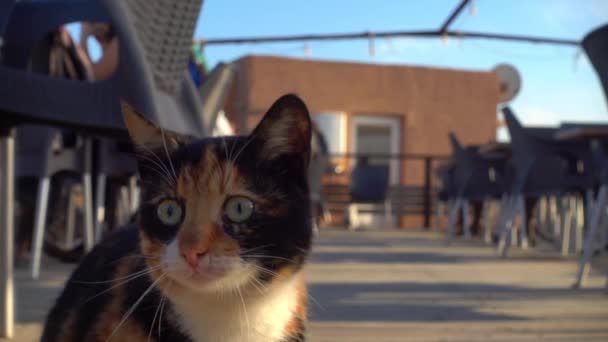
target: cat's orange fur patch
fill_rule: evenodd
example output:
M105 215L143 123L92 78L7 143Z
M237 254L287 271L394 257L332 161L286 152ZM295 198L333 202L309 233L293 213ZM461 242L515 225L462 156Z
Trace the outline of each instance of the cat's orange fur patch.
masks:
M180 251L193 249L202 252L209 252L216 255L238 255L240 249L238 243L224 234L220 222L216 222L220 217L227 189L234 191L243 187L243 178L230 162L219 162L215 153L211 147L207 147L202 153L201 160L197 167L184 168L180 174L177 184L177 195L182 198L186 204L186 216L180 228L177 238Z
M295 336L299 333L302 328L301 324L307 320L308 310L308 293L306 283L302 274L299 274L298 277L299 277L297 285L296 292L297 300L295 309L293 311L294 316L285 328L285 336Z
M140 231L140 244L143 256L146 257L146 261L147 265L151 271L150 274L151 279L154 280L158 279L163 274L163 270L159 267L162 257L166 251L166 247L163 243L151 240L146 237L147 236Z

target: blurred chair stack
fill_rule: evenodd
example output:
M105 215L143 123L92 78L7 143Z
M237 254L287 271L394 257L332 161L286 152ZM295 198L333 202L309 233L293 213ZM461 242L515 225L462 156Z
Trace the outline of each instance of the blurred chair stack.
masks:
M473 235L469 218L469 203L483 203L482 217L485 243L495 242L500 255L507 257L510 246L517 245L524 249L535 244L539 236L552 242L562 255L581 254L580 264L574 286L580 287L587 273L590 259L595 252L608 247L608 220L606 204L608 193L608 125L564 123L558 128L530 128L522 126L511 109L506 105L502 110L511 139L509 144L494 143L482 146L462 146L454 134L449 135L454 149L450 163L445 165L441 172L443 187L439 197L450 207L446 241L450 243L457 230L457 226L460 221L464 238L469 238ZM608 24L595 30L584 38L583 47L597 72L608 99Z

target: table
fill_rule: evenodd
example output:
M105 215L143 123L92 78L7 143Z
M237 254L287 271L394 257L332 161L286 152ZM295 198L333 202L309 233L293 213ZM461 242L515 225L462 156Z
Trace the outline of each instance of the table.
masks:
M608 126L598 125L582 125L578 127L565 127L561 128L553 135L556 140L566 141L579 140L599 140L608 139Z

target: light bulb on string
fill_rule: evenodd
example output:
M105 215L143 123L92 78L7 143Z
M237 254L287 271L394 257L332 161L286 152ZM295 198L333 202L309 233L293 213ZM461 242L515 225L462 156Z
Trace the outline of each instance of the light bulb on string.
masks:
M471 16L475 16L477 13L477 8L475 3L474 0L471 0L469 4L469 15Z
M305 43L303 47L304 49L304 55L307 56L307 57L312 55L312 49L308 43Z
M375 55L374 35L372 32L369 32L368 35L368 53L369 57L374 57Z

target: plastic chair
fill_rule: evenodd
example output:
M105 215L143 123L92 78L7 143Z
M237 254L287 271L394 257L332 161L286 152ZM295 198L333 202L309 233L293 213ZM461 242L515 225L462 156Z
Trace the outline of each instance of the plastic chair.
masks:
M391 215L391 204L387 196L389 180L389 169L387 165L370 165L365 162L359 161L352 171L351 176L351 202L347 208L350 228L356 228L360 225L358 215L360 210L367 211L371 210L379 205L383 205L385 223L392 224Z
M527 225L524 198L545 196L584 193L594 188L593 165L590 151L586 142L562 141L557 141L546 138L534 131L522 127L509 107L503 107L503 113L511 136L512 154L512 163L514 167L513 181L509 190L510 196L505 211L506 219L500 228L499 252L505 257L512 238L511 232L514 227L514 220L519 214L523 217L520 231L520 237L523 248L527 245ZM568 253L570 241L572 218L562 221L562 238L561 247L563 255ZM577 202L571 205L576 211ZM578 225L581 231L583 226Z
M584 50L597 73L603 88L606 99L608 100L608 63L605 61L608 61L608 25L604 25L587 34L584 38L582 44Z
M165 0L153 2L108 0L92 1L48 0L44 1L23 1L16 3L4 25L0 78L4 80L0 86L0 107L6 111L46 117L49 123L62 119L76 122L84 115L96 119L97 128L104 128L104 122L116 122L120 115L119 99L125 99L150 118L158 122L162 127L196 135L203 135L203 125L200 119L200 101L186 70L186 64L192 37L202 0L181 1L177 3ZM49 77L27 71L29 58L37 43L48 33L64 23L86 20L110 22L116 29L120 46L119 66L111 79L95 82L80 82ZM39 261L34 261L33 265L39 265ZM112 116L113 120L103 120Z
M465 148L461 145L454 133L449 134L453 150L452 159L452 166L449 173L444 176L449 178L444 181L451 187L445 190L450 191L448 195L454 203L450 211L446 240L449 243L454 233L459 214L460 212L463 220L462 224L465 237L469 240L472 236L468 217L469 201L474 200L484 200L499 198L506 192L506 169L507 157L501 154L481 154L476 146L472 146Z
M606 205L606 201L608 194L608 153L602 143L595 141L591 144L596 167L596 175L599 187L595 201L595 207L590 216L590 224L588 225L584 244L583 253L580 259L579 266L574 287L580 287L585 279L588 272L590 260L594 250L593 245L595 236L600 225L600 220ZM607 100L608 100L608 25L604 25L588 34L583 40L583 47L587 55L599 77Z

